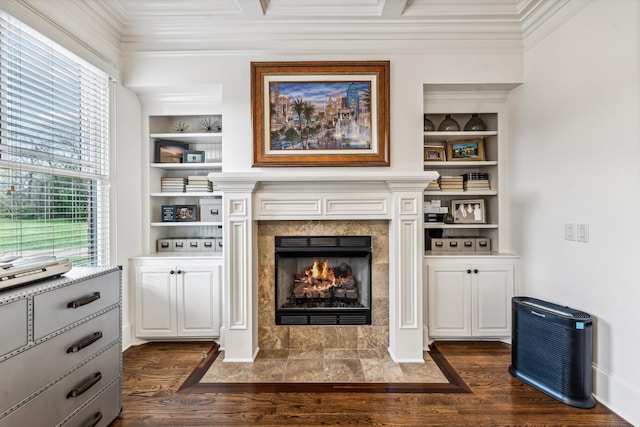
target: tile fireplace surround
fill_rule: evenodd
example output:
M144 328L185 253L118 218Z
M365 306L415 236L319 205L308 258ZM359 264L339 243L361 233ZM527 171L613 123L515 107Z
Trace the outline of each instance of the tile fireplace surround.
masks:
M252 362L260 349L295 348L387 348L395 362L423 362L423 350L426 346L424 325L422 273L423 263L423 192L429 182L439 176L436 172L426 172L410 176L400 176L383 173L371 175L341 173L337 176L327 172L311 176L211 173L209 178L223 194L224 241L223 320L220 343L225 352L225 362ZM274 321L273 235L324 235L328 234L351 235L371 235L373 239L373 321L371 326L275 326Z

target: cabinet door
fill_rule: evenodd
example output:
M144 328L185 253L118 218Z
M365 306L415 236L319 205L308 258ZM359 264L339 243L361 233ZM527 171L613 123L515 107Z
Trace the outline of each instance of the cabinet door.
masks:
M510 264L497 264L495 265L484 265L474 266L472 285L472 305L473 327L472 332L474 336L485 336L498 337L511 336L511 300L514 294L514 266Z
M458 337L471 335L471 275L468 271L471 267L463 265L428 265L428 278L429 336L434 337Z
M171 274L171 267L163 266L136 266L135 296L136 336L141 337L177 337L176 298L176 274Z
M179 268L177 304L178 312L178 335L185 337L219 337L220 323L220 301L221 263L208 261L205 266L198 263L183 265Z

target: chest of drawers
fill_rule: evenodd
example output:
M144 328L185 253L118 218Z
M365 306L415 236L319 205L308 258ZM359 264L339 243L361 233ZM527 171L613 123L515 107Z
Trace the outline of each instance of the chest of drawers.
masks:
M0 292L0 406L0 427L21 425L36 426L106 426L117 417L122 407L121 390L121 270L116 267L76 267L63 276L14 289Z

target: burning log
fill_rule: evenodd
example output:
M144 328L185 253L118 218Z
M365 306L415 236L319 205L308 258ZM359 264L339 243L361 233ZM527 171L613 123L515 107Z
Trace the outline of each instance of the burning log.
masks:
M295 273L293 295L296 298L323 298L328 299L333 297L343 299L358 299L358 294L355 279L352 273L351 267L345 263L341 263L333 269L328 267L328 259L321 263L314 259L314 264L304 270L304 274Z

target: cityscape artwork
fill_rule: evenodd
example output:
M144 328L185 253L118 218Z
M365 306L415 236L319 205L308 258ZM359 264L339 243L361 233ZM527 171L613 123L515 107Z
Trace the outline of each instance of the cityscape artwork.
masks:
M389 143L388 139L389 61L356 62L296 62L252 63L252 103L254 122L254 166L388 166Z
M270 150L321 150L352 149L359 150L371 148L371 81L337 81L335 82L271 82L269 86L270 108Z

